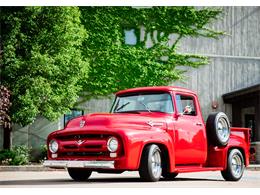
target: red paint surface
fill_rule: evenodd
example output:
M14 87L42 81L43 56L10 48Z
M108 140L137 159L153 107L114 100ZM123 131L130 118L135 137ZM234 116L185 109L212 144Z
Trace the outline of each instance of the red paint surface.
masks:
M212 146L207 142L206 131L199 104L196 93L186 89L178 87L146 87L140 88L130 89L118 92L116 95L120 95L128 93L144 91L159 91L168 92L172 95L175 111L173 114L155 112L127 113L99 113L86 115L72 119L64 129L51 133L48 137L48 144L51 139L56 139L59 143L58 157L52 160L115 160L115 169L120 170L138 170L143 148L148 144L158 144L168 156L168 164L171 172L184 172L207 171L221 170L225 169L228 150L231 148L237 148L241 150L245 158L246 167L249 163L249 129L235 127L231 128L231 136L228 145L224 147L218 147ZM175 94L189 95L193 96L196 102L197 116L191 116L179 115L176 107ZM115 158L110 157L106 146L107 140L112 136L118 137L119 143L119 149ZM85 126L80 128L80 120L85 120ZM149 120L153 122L153 126L148 124ZM48 157L51 161L51 155L49 151ZM78 144L79 140L84 142ZM196 124L201 122L201 126Z

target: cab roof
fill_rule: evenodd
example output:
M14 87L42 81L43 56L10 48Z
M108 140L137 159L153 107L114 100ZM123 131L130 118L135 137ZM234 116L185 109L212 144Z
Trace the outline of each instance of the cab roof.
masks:
M116 93L117 96L119 96L123 94L132 93L140 92L145 91L157 91L168 92L172 91L179 92L183 92L187 93L196 94L196 93L188 89L180 87L174 86L152 86L150 87L144 87L132 88L124 90L122 90Z

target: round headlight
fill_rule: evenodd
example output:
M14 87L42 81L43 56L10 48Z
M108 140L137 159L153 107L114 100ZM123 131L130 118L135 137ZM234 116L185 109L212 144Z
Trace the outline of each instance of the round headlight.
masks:
M58 142L55 140L51 140L49 143L49 149L52 153L56 153L58 150Z
M107 142L107 147L110 152L115 152L118 148L118 142L117 138L114 137L110 137Z

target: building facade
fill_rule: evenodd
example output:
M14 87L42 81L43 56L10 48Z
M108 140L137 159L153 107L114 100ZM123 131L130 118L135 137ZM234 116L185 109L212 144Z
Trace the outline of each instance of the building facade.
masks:
M223 18L215 22L211 27L216 30L225 31L225 35L216 40L205 38L185 38L181 40L179 52L186 53L199 54L210 57L210 64L202 66L197 69L189 67L178 67L187 71L185 74L186 78L184 81L173 82L169 85L186 87L197 92L205 121L209 113L217 111L222 111L228 114L232 126L248 127L252 128L252 134L251 138L252 144L256 151L255 159L251 159L257 163L260 163L260 7L223 7ZM46 138L49 133L55 130L63 128L66 117L62 116L57 122L51 122L43 118L39 117L34 124L22 128L16 124L13 130L13 145L24 144L36 148L45 143ZM113 99L113 95L109 98L98 100L93 100L83 103L81 107L85 114L93 112L109 112ZM147 39L147 45L151 44ZM0 138L1 147L3 142ZM140 32L141 35L145 32Z
M213 25L215 30L224 30L228 34L217 40L202 38L197 39L193 38L189 38L182 40L180 52L201 54L209 57L211 61L209 65L204 66L197 69L188 69L187 74L187 80L184 82L176 82L171 84L190 88L198 93L205 121L209 113L213 111L224 111L229 117L232 126L244 127L248 127L252 128L251 140L252 146L256 153L252 160L257 163L260 163L260 32L260 7L224 7L224 18Z

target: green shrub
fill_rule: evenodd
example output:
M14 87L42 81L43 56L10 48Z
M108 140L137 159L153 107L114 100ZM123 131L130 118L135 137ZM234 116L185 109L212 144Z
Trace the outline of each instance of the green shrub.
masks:
M14 152L13 152L10 150L1 150L0 153L0 164L3 165L9 165L12 160L14 157Z
M20 145L22 146L16 146L9 150L4 150L0 151L0 164L3 165L24 165L29 164L30 153L31 149L24 145Z
M40 145L40 147L32 149L30 152L30 162L33 163L43 163L43 161L47 159L47 146L45 143L44 145Z
M40 162L41 162L47 159L47 154L48 148L47 150L47 145L41 145L40 154Z

